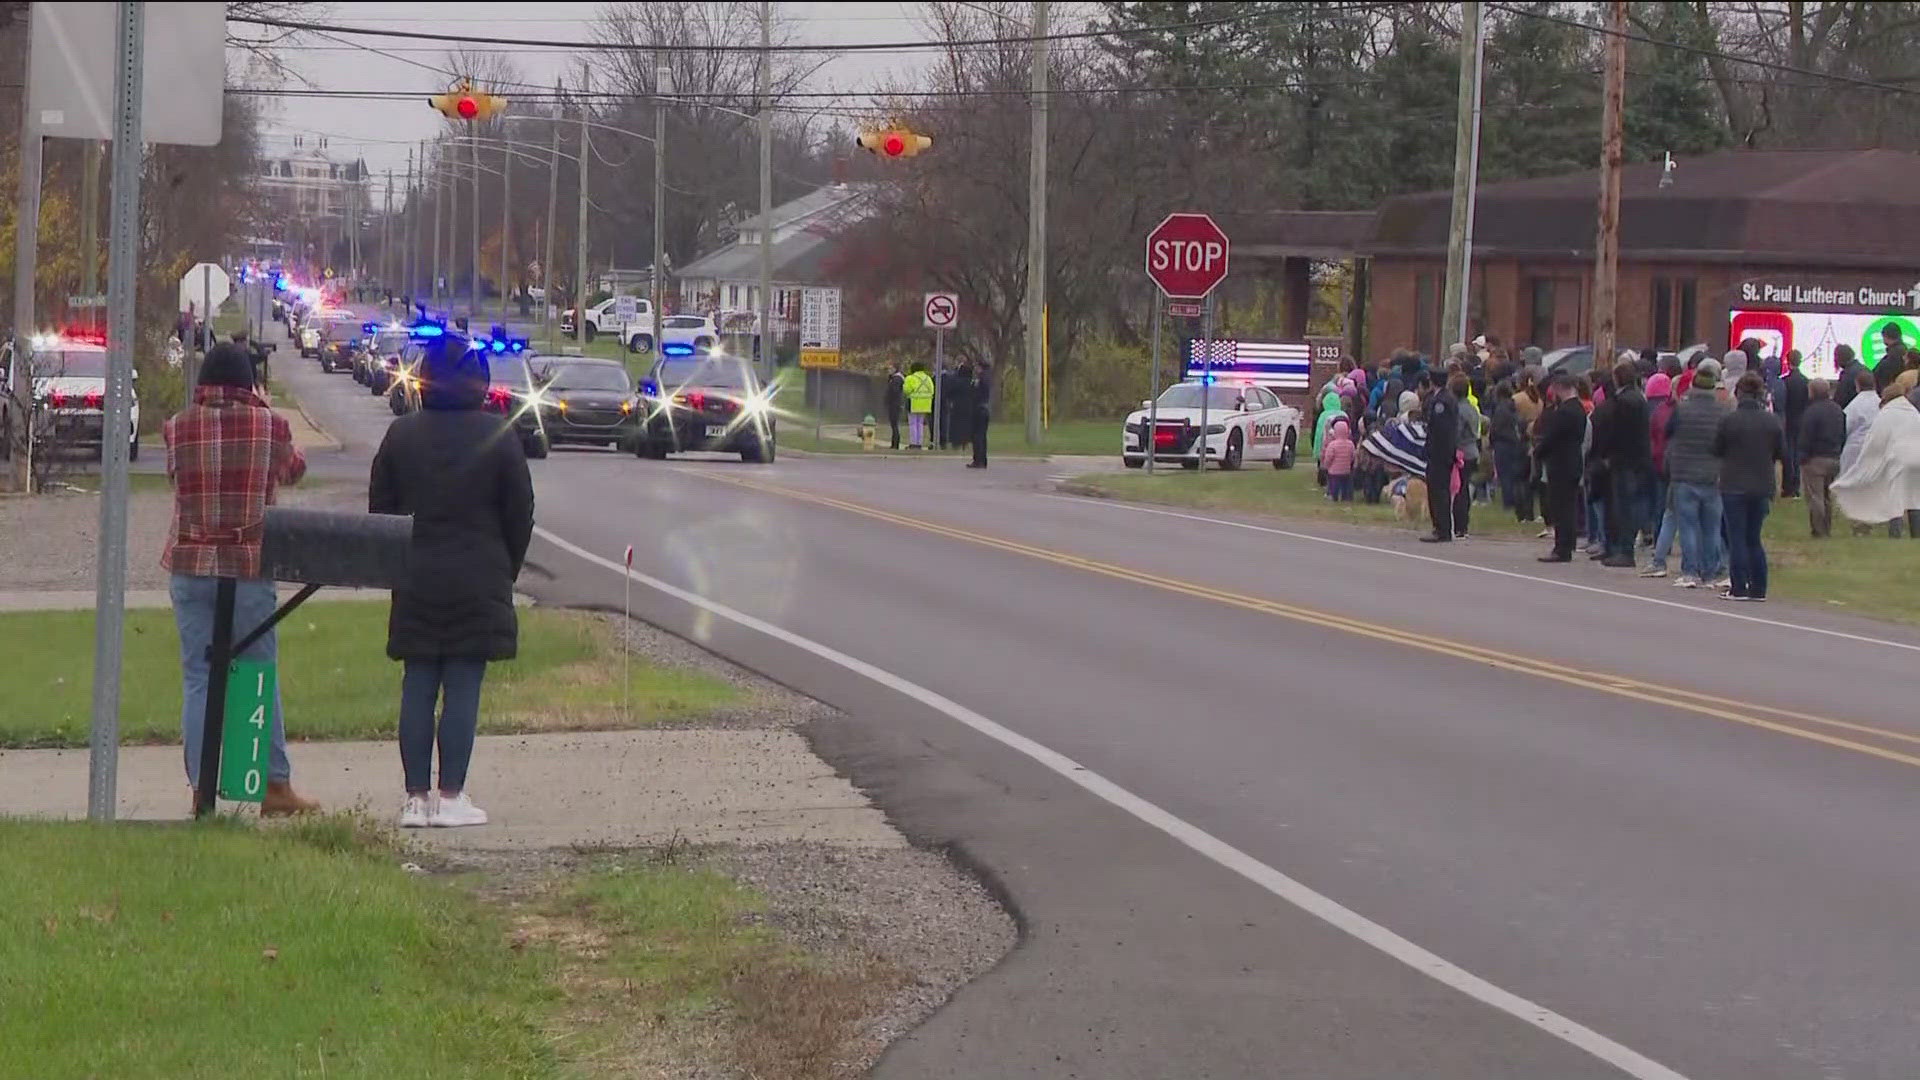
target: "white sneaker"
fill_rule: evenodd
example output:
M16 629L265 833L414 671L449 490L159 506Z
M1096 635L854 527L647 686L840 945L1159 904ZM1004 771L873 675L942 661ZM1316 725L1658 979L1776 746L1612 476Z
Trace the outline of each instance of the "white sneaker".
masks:
M419 795L408 795L399 818L399 828L422 828L429 826L429 807L427 797Z
M1730 576L1723 576L1712 583L1711 587L1717 590L1731 590L1732 584Z
M1701 587L1701 583L1699 579L1687 574L1683 574L1672 581L1672 586L1677 588L1696 589Z
M1639 576L1643 578L1664 578L1669 574L1665 567L1654 566L1650 565L1639 572Z
M473 804L467 793L463 792L451 798L442 795L437 798L428 823L431 827L447 828L486 825L489 819L486 812Z

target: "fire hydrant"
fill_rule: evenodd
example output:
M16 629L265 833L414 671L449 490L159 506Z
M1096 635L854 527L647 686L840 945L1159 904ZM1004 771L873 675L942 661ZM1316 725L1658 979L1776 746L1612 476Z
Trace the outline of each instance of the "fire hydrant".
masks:
M871 451L875 448L876 436L876 426L875 419L871 414L867 414L863 418L859 428L859 432L862 445L864 451Z

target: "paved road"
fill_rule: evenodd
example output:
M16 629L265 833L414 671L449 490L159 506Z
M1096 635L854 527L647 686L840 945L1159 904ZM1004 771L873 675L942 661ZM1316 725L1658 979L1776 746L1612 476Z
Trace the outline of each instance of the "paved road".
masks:
M635 611L847 712L809 735L918 840L949 847L1001 888L1023 923L1023 945L882 1061L883 1077L1559 1077L1614 1076L1910 1078L1920 1073L1920 945L1909 914L1919 893L1920 721L1909 703L1920 634L1781 604L1733 609L1582 567L1541 575L1523 547L1476 542L1437 556L1388 536L1325 527L1260 529L1048 494L1043 462L965 473L952 463L787 457L768 468L715 458L659 464L603 452L560 452L534 466L543 528L524 587L546 600L618 606L620 577L575 550L616 559L632 543L637 571L682 592L636 587ZM327 380L308 364L294 376L302 401L358 454L374 442L387 416L344 376Z

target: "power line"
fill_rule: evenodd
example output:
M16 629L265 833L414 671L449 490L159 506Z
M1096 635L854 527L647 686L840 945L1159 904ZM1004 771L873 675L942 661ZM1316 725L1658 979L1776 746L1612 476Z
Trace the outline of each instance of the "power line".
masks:
M1630 31L1616 31L1607 27L1591 25L1575 19L1546 12L1518 8L1502 3L1489 3L1489 7L1512 15L1536 19L1579 29L1598 36L1617 36L1632 42L1680 51L1707 59L1715 59L1785 73L1799 75L1860 88L1907 95L1920 94L1920 90L1864 78L1822 71L1778 62L1739 56L1722 51L1675 41L1658 39Z
M758 55L764 52L780 54L817 53L946 51L951 49L1109 38L1177 31L1201 30L1271 16L1273 12L1253 12L1205 20L1127 28L1102 28L1037 36L1022 35L949 41L925 41L825 44L748 45L632 43L599 41L562 41L491 37L406 30L358 27L256 16L229 16L231 22L290 30L420 40L598 51L627 51L652 53L745 54Z

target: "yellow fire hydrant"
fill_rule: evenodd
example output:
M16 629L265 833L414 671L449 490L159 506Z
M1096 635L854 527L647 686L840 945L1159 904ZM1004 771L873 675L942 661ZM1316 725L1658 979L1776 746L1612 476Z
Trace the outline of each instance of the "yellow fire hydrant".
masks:
M863 417L859 430L863 451L871 451L875 448L876 436L876 423L874 418L870 413Z

